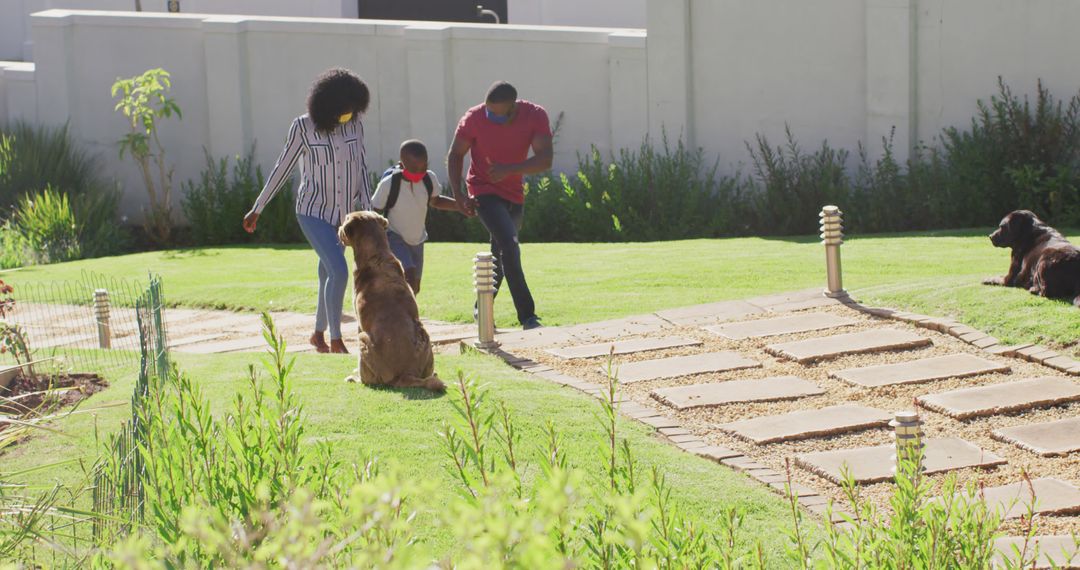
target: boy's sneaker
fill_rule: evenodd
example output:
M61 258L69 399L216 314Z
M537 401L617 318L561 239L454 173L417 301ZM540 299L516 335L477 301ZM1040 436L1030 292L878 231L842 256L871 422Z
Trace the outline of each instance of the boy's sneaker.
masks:
M523 330L530 330L543 327L538 317L534 316L526 320L523 324Z

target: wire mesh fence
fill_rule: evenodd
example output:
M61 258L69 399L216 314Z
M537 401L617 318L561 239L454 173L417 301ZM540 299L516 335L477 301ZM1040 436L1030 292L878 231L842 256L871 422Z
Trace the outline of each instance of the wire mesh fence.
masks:
M14 292L15 304L6 321L22 330L32 360L60 363L68 370L99 373L138 362L140 346L140 332L136 306L148 290L148 282L117 278L92 272L83 272L78 280L18 284ZM0 364L14 364L13 355L0 355Z
M154 276L145 291L137 300L135 311L138 334L140 365L138 377L131 400L131 417L118 432L107 439L105 455L95 468L93 490L93 512L100 515L94 519L93 535L98 543L105 538L124 534L143 518L145 494L143 484L145 473L141 452L146 449L143 421L147 409L152 381L166 379L171 367L168 351L167 332L164 315L164 299L161 280Z

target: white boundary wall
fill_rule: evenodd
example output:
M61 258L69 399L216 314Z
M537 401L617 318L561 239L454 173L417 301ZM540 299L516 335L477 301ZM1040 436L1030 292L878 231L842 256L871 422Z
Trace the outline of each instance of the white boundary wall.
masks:
M545 28L376 21L59 11L55 10L34 15L35 55L32 86L37 99L31 110L22 98L27 81L8 91L7 116L58 125L69 119L73 135L96 152L127 189L126 214L136 216L144 200L134 164L118 159L116 144L128 128L123 117L114 111L109 89L115 79L160 66L172 73L173 95L183 112L183 121L166 121L159 130L170 160L176 163L175 183L196 178L205 165L204 148L214 157L235 155L256 144L258 162L267 173L280 152L291 119L305 111L305 95L314 76L330 66L345 66L365 78L372 89L372 103L364 119L369 167L378 172L397 157L399 142L416 136L427 143L435 170L445 179L443 160L459 117L470 107L481 102L488 85L501 78L516 84L522 97L544 104L554 121L560 112L565 114L556 152L556 168L570 170L576 165L576 152L595 144L604 151L639 143L645 132L645 39L642 31L580 28ZM12 81L6 68L0 76L0 85Z
M1080 1L1062 0L647 0L648 38L641 29L531 27L294 18L48 11L34 15L35 62L0 64L0 121L17 118L55 124L70 119L73 134L97 151L129 191L128 212L138 212L142 198L134 167L117 159L115 145L126 125L113 111L108 89L114 79L160 66L172 71L184 121L164 125L163 134L180 181L196 178L204 165L203 147L216 156L237 154L257 141L259 163L267 170L275 159L289 119L303 111L306 89L317 72L336 64L354 69L373 85L373 105L365 120L370 167L377 171L395 157L398 143L409 136L425 139L435 158L444 155L457 119L496 78L515 82L523 96L566 116L556 146L556 169L573 170L577 155L595 144L604 152L638 145L645 135L683 137L731 170L749 160L745 145L760 132L781 145L786 124L804 149L811 151L823 142L851 150L864 142L874 158L881 150L880 140L895 129L895 152L902 161L917 142L929 142L947 126L966 127L977 110L976 101L996 93L999 74L1018 94L1032 94L1039 78L1058 99L1066 99L1080 91L1080 70L1073 55L1080 52ZM440 158L432 163L445 176Z
M509 24L570 26L590 26L636 28L646 28L646 0L508 0L507 4Z
M134 10L135 0L1 0L0 5L0 60L13 60L32 61L33 44L31 30L31 14L52 9L121 11ZM212 14L240 14L260 16L297 17L356 18L358 14L357 0L180 0L181 12ZM167 0L142 0L142 9L146 12L167 12Z

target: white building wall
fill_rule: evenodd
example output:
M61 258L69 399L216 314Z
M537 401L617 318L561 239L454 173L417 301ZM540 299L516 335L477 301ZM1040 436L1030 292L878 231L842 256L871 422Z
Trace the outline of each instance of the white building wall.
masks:
M646 8L646 0L508 0L507 5L509 23L514 24L569 26L589 26L635 28L645 28L647 23Z
M554 122L559 113L566 114L556 150L555 167L572 171L578 152L594 144L606 152L612 150L612 132L620 132L621 141L640 141L644 134L644 98L615 94L620 112L633 118L613 128L611 109L612 85L631 85L644 77L644 45L616 29L544 28L377 21L58 11L47 11L34 17L36 117L42 123L61 124L70 117L72 133L105 161L107 171L115 174L126 188L125 213L135 217L145 202L135 164L118 158L115 144L126 132L125 120L114 110L109 88L116 78L131 76L158 66L172 73L173 95L183 112L183 119L166 121L160 131L170 159L176 166L175 184L196 178L205 165L204 148L216 157L235 155L256 144L258 161L267 173L280 152L290 119L304 112L306 95L312 79L327 67L344 66L364 77L372 89L372 104L364 119L369 168L378 172L396 158L400 141L417 136L428 144L434 169L445 179L443 160L458 119L468 108L481 102L488 85L500 78L516 84L522 97L546 106ZM614 68L609 65L613 48L625 62Z
M33 61L33 43L31 39L31 14L52 9L119 11L135 11L135 0L4 0L0 5L0 60L12 60ZM354 18L358 16L357 0L180 0L180 12L196 14L239 14L261 16L294 17ZM167 12L167 0L142 0L142 11L147 12Z
M897 158L904 159L915 144L932 141L946 126L967 127L979 100L995 94L999 75L1020 95L1031 95L1039 78L1060 101L1080 92L1080 69L1073 54L1080 53L1080 4L1072 0L745 0L647 0L649 30L480 25L328 19L50 11L34 16L35 62L0 64L0 120L20 118L58 124L70 118L74 134L97 151L128 188L139 188L133 165L116 157L115 143L124 132L124 121L113 112L108 88L116 78L160 66L172 71L184 121L167 124L162 132L181 181L195 178L203 167L203 147L216 156L233 155L257 142L259 163L267 170L277 156L289 119L302 112L309 83L318 72L335 64L352 68L366 78L374 90L372 107L365 119L370 168L380 169L395 157L401 139L424 138L436 158L444 155L458 119L497 78L515 82L523 97L544 105L553 117L566 113L556 149L556 169L573 170L577 155L595 145L604 151L637 146L645 135L686 139L731 172L750 159L745 147L759 132L780 145L787 125L807 152L826 142L852 151L862 142L875 158L882 138L893 134ZM131 190L130 212L139 210L140 194Z

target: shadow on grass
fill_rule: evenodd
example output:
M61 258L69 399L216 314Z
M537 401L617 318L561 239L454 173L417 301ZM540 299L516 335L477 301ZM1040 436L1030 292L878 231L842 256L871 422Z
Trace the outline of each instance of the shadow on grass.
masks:
M384 392L400 394L404 400L411 401L424 401L441 399L446 396L446 392L433 392L429 390L421 388L402 388L384 385L368 386L369 385L358 384L361 388Z

